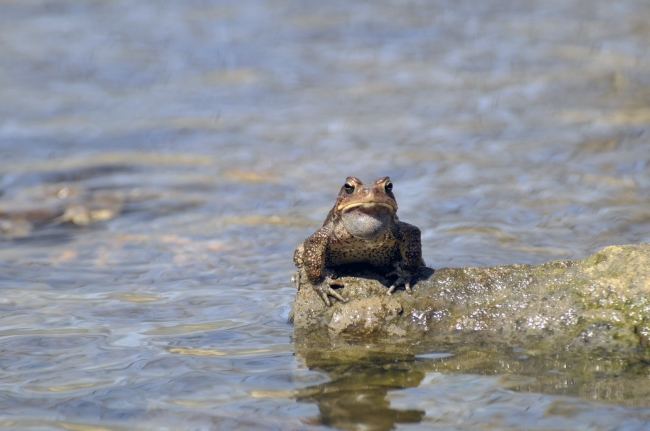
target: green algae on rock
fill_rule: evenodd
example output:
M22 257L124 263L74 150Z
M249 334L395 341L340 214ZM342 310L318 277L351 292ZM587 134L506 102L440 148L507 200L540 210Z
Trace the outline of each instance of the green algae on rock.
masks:
M297 294L293 311L293 321L297 330L327 329L330 334L409 336L425 335L449 342L458 337L483 337L491 341L511 344L559 342L568 347L602 347L625 349L647 345L650 325L650 244L609 246L584 260L550 262L535 266L518 264L479 268L421 268L411 296L401 289L390 296L385 294L390 281L366 269L351 268L342 279L345 285L341 292L351 301L347 303L336 302L328 308L312 289L303 286Z

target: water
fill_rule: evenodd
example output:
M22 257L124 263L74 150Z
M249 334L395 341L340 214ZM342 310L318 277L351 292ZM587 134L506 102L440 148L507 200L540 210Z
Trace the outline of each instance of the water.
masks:
M510 377L509 368L531 353L497 352L492 369L471 360L480 350L458 352L449 346L410 352L372 350L371 360L358 362L334 347L320 364L296 351L287 317L295 292L287 283L293 271L292 252L322 222L347 174L367 180L390 174L395 186L400 218L422 228L425 260L431 267L528 263L581 258L607 245L650 241L650 157L648 138L650 119L650 7L646 1L328 2L273 1L221 2L32 1L0 4L0 428L25 430L382 429L625 429L650 429L649 398L623 385L617 393L598 379L547 378L565 373L538 351L536 366L523 367ZM639 361L622 371L647 380L648 367ZM594 358L593 363L610 366L601 377L616 382L615 362Z

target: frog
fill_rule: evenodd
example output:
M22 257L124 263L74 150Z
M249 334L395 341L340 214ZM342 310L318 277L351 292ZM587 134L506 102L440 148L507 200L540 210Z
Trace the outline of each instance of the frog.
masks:
M344 283L338 279L338 266L356 264L368 264L383 271L385 277L398 276L387 290L387 295L392 295L396 288L402 286L408 294L412 294L411 284L414 282L420 267L425 265L422 255L420 228L399 220L397 214L398 207L393 191L393 184L388 176L379 178L366 185L357 177L349 176L341 188L333 208L329 212L322 226L297 247L294 253L294 263L298 269L291 280L299 291L303 281L308 281L318 295L329 308L332 304L330 296L345 304L349 300L334 289L344 287Z

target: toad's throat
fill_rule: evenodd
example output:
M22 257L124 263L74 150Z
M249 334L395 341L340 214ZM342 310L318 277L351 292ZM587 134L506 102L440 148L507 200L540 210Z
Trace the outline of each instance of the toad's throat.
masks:
M391 223L395 212L395 208L389 204L381 203L357 203L348 205L344 208L341 214L341 219L346 229L352 236L363 239L372 239L384 233Z

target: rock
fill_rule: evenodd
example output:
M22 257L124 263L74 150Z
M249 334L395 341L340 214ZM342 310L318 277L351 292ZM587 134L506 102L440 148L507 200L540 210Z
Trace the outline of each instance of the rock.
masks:
M294 302L293 319L296 331L328 330L329 336L377 334L388 336L415 336L438 339L445 342L472 339L482 342L498 341L509 344L522 345L532 341L538 346L545 343L560 343L567 348L574 347L629 349L647 345L650 325L650 243L608 247L583 260L550 262L535 266L518 264L480 268L443 268L435 270L423 267L411 296L401 289L390 296L385 293L391 281L365 268L350 268L342 273L341 280L345 284L340 293L350 300L346 303L335 302L328 308L307 283L303 284Z
M328 325L328 329L337 333L370 333L388 329L395 326L389 323L396 319L402 312L402 306L398 301L388 295L366 298L356 299L344 304L335 310Z

